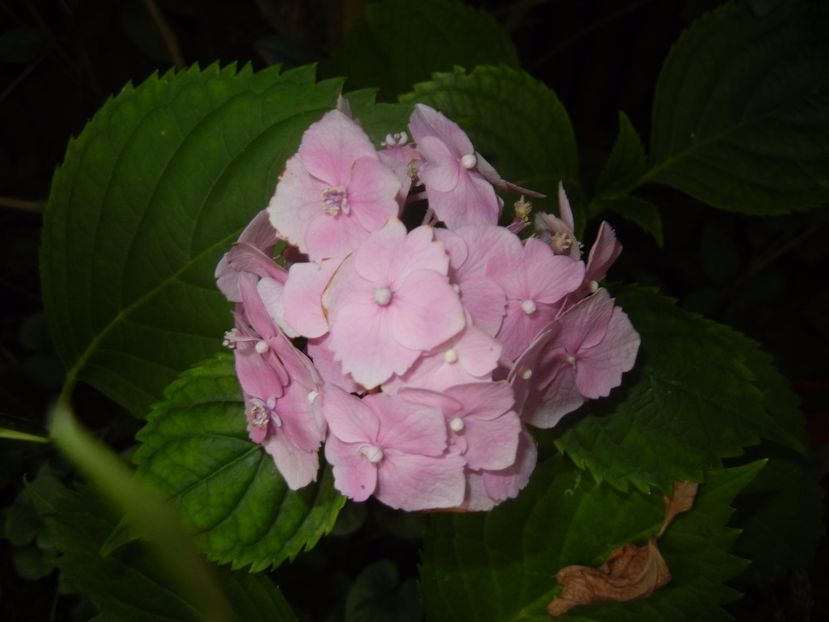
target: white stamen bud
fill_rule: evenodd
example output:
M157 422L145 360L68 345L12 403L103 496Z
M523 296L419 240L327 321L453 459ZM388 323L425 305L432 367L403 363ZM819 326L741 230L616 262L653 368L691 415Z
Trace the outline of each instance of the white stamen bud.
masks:
M406 144L408 141L408 134L404 131L402 131L394 135L397 140L397 145L401 146Z
M309 403L313 403L319 395L319 392L315 390L311 390L307 395L307 400Z
M459 417L455 417L449 422L449 426L452 431L456 432L460 432L464 429L465 425L463 420Z
M267 342L263 340L259 340L255 345L255 350L258 354L263 355L269 350L269 346Z
M599 285L597 281L593 280L591 280L589 284L589 287L591 292L595 292L599 289Z
M469 170L474 169L477 165L477 157L473 154L467 154L462 157L460 161L463 168Z
M281 428L283 423L281 419L277 414L272 412L271 415L271 420L276 428Z
M360 448L360 454L364 456L370 463L375 464L381 461L384 456L383 452L381 448L373 445L368 445Z
M224 333L222 345L227 348L232 350L236 350L236 343L239 337L239 333L237 329L234 328Z
M385 136L385 139L381 142L381 146L388 147L395 145L395 140L392 134L390 133Z
M380 288L376 288L374 291L373 299L376 304L380 306L385 306L389 304L392 297L392 293L389 287L382 287Z
M448 348L444 353L444 358L445 362L449 364L453 364L457 362L458 358L457 351L453 348Z
M459 284L455 283L451 285L451 286L453 290L456 294L460 294L461 289Z
M569 365L574 366L576 362L576 357L571 354L568 353L564 358L565 363Z
M535 312L537 308L536 305L532 299L527 299L521 302L521 308L525 314L530 315Z
M533 375L533 370L530 368L526 368L528 369L523 370L521 374L521 378L524 380L529 380L531 379Z

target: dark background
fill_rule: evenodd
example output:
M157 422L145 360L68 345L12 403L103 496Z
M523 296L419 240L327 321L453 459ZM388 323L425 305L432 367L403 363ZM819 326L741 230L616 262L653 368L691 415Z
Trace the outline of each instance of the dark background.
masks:
M39 292L37 256L43 208L53 172L62 159L69 137L78 135L95 111L127 82L139 83L153 72L167 70L174 62L143 0L0 0L0 387L0 425L45 434L44 412L60 387L63 371L50 342ZM647 234L623 221L611 220L626 248L612 275L613 279L656 284L686 307L746 332L772 353L802 399L812 440L825 475L829 437L829 292L827 288L829 213L825 207L793 216L755 219L710 209L677 192L651 186L642 193L662 209L665 244L661 249ZM647 145L654 84L671 45L694 19L720 3L715 0L657 1L580 0L490 1L468 3L490 12L510 33L525 69L555 90L571 116L579 144L583 184L589 189L614 142L619 109L626 112ZM326 58L335 49L365 2L342 0L157 0L187 63L250 63L257 69L277 61L288 68ZM278 574L287 596L313 619L323 619L332 609L319 594L341 599L351 577L370 561L386 557L397 560L405 579L416 574L418 517L403 519L372 506L366 516L351 517L360 528L348 539L334 537ZM748 596L730 608L740 620L816 620L829 618L826 600L827 573L819 560L813 571L793 573L764 588L744 586ZM1 619L47 620L56 601L56 619L72 619L72 595L55 598L56 575L29 582L20 577L5 541L0 540ZM0 447L0 492L4 507L19 493L23 476L31 476L51 451L48 447L4 442ZM88 390L78 397L96 406L89 424L117 449L128 449L139 423ZM324 568L328 579L317 579Z

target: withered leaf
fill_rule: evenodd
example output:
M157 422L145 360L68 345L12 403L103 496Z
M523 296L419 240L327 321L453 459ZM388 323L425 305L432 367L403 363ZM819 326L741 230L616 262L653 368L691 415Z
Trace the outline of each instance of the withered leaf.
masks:
M664 497L665 507L665 514L661 528L657 535L658 538L662 536L667 528L678 514L688 511L692 508L698 489L698 482L684 480L674 482L673 489L671 497Z
M607 601L623 602L647 596L670 581L671 576L668 568L658 549L655 538L651 537L646 545L641 547L631 544L626 544L614 550L603 565L598 568L575 565L564 567L557 573L555 578L563 587L562 592L547 605L547 611L553 617L562 616L575 606Z

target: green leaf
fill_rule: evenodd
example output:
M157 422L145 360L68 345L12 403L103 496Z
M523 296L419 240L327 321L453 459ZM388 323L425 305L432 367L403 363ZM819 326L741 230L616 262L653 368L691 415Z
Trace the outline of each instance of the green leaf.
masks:
M720 466L723 458L741 455L744 448L766 438L802 451L798 429L775 415L774 395L767 402L765 377L774 377L774 386L785 385L772 368L766 355L759 354L755 343L727 327L705 319L676 307L672 300L645 288L630 287L619 290L618 301L643 339L637 368L625 378L625 386L616 390L605 403L595 403L590 414L576 415L555 444L580 466L587 469L598 479L624 490L630 485L643 491L655 488L668 492L674 480L700 480L704 470Z
M554 576L560 568L571 564L600 565L614 549L628 542L642 543L659 529L663 511L662 497L632 492L627 495L595 482L557 455L538 466L527 487L516 500L506 502L489 513L434 515L425 543L420 588L429 620L487 622L550 621L544 607L559 592ZM634 601L581 607L558 619L576 622L672 622L676 620L726 620L730 617L718 606L735 599L739 594L723 584L740 573L746 562L727 553L740 532L725 526L732 512L729 505L736 494L752 480L763 463L755 463L741 467L707 473L692 512L678 517L658 544L673 576L671 583L646 598Z
M461 70L433 75L432 81L415 85L415 91L400 98L405 102L421 102L438 109L462 127L469 135L477 150L485 155L502 176L510 181L546 193L547 199L532 199L535 206L542 211L557 212L557 184L562 180L569 189L578 187L578 157L575 138L567 112L553 91L524 72L506 67L479 67L468 74ZM584 226L584 211L576 196L571 196L577 226Z
M598 210L609 210L641 228L652 236L660 247L663 245L662 220L658 207L649 201L638 197L628 196L622 196L613 198L597 200Z
M384 97L391 98L410 89L416 82L427 80L433 72L450 70L457 65L471 69L478 65L489 64L493 65L502 64L518 67L519 63L516 51L507 34L497 21L487 13L453 0L420 0L416 3L405 0L385 0L369 5L332 56L330 73L348 76L348 84L352 87L379 87Z
M231 356L223 354L204 362L183 374L165 390L165 401L155 406L137 438L143 443L133 458L139 467L139 476L155 485L174 503L180 514L194 529L196 539L211 560L231 564L235 568L250 566L251 572L274 567L305 549L311 549L320 537L331 530L345 499L333 489L332 477L329 470L322 470L320 482L292 492L277 471L271 457L248 439L242 397Z
M619 111L619 132L609 157L597 181L595 194L599 197L612 197L626 194L636 183L638 179L647 169L647 161L644 146L638 134L625 113Z
M340 81L315 83L312 66L280 74L275 67L258 73L215 66L150 77L136 89L129 85L103 106L77 139L71 140L64 161L54 177L45 218L41 258L44 301L56 345L69 370L67 379L85 381L142 417L177 373L218 350L223 332L230 324L229 306L214 285L213 272L217 262L252 216L267 205L285 161L296 149L303 131L335 103Z
M173 620L200 621L206 619L199 614L199 604L184 598L168 586L165 572L155 559L147 554L142 544L134 543L107 557L99 555L100 545L114 526L115 519L96 497L87 490L76 492L60 484L49 472L40 475L28 490L43 517L46 533L60 553L56 562L62 573L62 579L74 588L88 595L101 612L94 620L101 622L115 621L158 622ZM277 587L265 576L231 572L225 569L217 571L217 577L232 606L232 620L271 622L294 621L294 617Z
M746 572L747 577L759 584L765 584L789 571L808 568L812 565L819 541L825 532L823 517L825 493L814 470L802 462L781 458L772 458L754 482L747 487L739 498L738 513L734 520L743 527L743 532L735 545L735 551L753 562Z
M829 7L814 3L787 2L761 14L752 10L748 3L731 2L699 19L675 44L663 67L656 88L652 120L650 169L640 180L670 185L713 207L752 214L769 215L817 206L829 200L829 72L825 71L829 58Z

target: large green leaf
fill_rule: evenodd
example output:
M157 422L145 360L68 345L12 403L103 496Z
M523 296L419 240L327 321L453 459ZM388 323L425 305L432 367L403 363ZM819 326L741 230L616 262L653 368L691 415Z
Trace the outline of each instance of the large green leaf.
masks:
M385 97L390 98L408 90L417 82L427 80L433 72L450 70L457 65L469 68L485 64L506 64L515 67L519 65L516 51L507 34L492 16L455 0L384 0L369 5L332 56L329 70L336 74L348 76L348 84L353 87L379 87Z
M249 566L254 571L278 565L286 559L291 559L304 548L311 549L321 536L331 530L344 500L333 488L330 471L322 470L320 482L296 491L290 490L263 449L248 439L242 399L231 355L219 355L184 373L165 390L165 401L154 407L138 437L142 444L134 456L139 476L155 485L174 503L180 514L194 529L197 539L211 560L232 564L234 568Z
M56 562L61 571L64 584L88 596L101 612L94 619L99 622L132 621L139 622L202 621L199 604L187 600L170 587L163 567L138 542L123 548L116 553L105 557L100 554L100 547L115 524L114 518L96 496L87 490L76 492L62 485L47 469L25 491L41 514L45 538L60 552ZM232 620L271 622L294 621L295 617L276 586L266 576L225 570L217 570L218 579L232 607Z
M597 180L595 194L599 197L614 197L626 194L635 185L637 180L647 169L647 161L644 146L636 130L625 113L619 112L619 130L616 141L606 162Z
M728 328L680 309L671 300L648 289L631 287L621 289L617 299L643 339L639 363L626 379L628 386L618 389L608 402L596 402L588 416L575 414L556 444L580 466L589 469L594 476L624 490L630 485L644 491L654 487L667 492L674 480L687 479L699 481L704 470L719 466L723 458L740 455L744 448L765 438L804 451L801 423L795 403L774 394L777 388L790 395L785 383L754 342Z
M557 184L563 180L569 191L578 187L578 157L574 133L567 112L553 91L524 72L506 67L479 67L470 73L458 69L450 73L436 73L430 82L416 84L414 92L400 98L405 102L420 102L433 106L458 123L469 135L478 151L484 154L504 178L547 194L547 199L532 199L537 207L545 211L557 211ZM577 194L572 196L577 225L582 227L586 219Z
M71 140L63 164L54 176L45 221L41 259L44 301L57 347L69 369L69 378L84 380L142 417L177 373L218 350L222 333L230 322L228 305L214 286L213 267L254 214L265 207L286 159L296 148L303 131L335 103L341 81L314 82L314 69L307 67L280 74L275 67L259 73L233 67L213 67L151 77L138 87L128 86L103 106L77 139Z
M735 551L753 562L746 572L748 578L759 584L767 583L787 572L808 568L812 565L820 539L825 533L823 504L825 493L815 470L800 461L784 458L772 457L760 475L740 495L738 515L734 518L743 528L743 532L735 545Z
M435 515L427 535L421 577L421 591L429 620L487 622L550 621L544 607L560 591L553 576L563 567L570 564L600 565L616 547L629 542L640 544L657 531L663 515L662 497L634 492L625 494L595 482L557 455L537 467L529 484L516 500L509 501L486 514ZM727 526L732 498L751 481L763 463L756 463L732 469L708 472L693 511L677 519L658 544L673 576L671 583L644 599L620 604L605 604L576 608L559 620L570 622L672 622L676 620L729 620L719 605L736 598L736 592L723 584L744 569L745 562L727 553L740 532Z
M781 2L776 8L762 13L753 9L751 2L732 2L702 17L677 41L663 67L656 88L652 120L650 170L639 180L671 185L714 207L754 214L773 214L816 206L829 200L829 53L829 7L815 3Z

